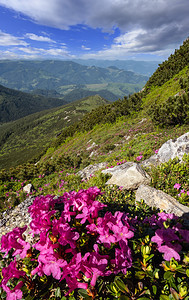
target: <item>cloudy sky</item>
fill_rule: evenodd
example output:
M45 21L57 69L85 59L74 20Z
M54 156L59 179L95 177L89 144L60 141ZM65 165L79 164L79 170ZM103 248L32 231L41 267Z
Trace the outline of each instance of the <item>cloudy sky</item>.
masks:
M0 59L47 59L51 58L56 59L90 58L101 59L124 59L147 60L164 60L179 47L189 34L189 4L188 0L0 0Z

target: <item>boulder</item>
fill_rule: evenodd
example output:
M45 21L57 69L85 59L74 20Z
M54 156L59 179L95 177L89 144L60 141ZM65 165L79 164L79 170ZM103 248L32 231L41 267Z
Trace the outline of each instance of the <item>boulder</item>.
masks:
M179 203L176 199L162 191L146 185L142 184L143 185L140 185L136 192L135 200L137 201L141 201L141 199L148 205L152 208L154 208L154 207L158 209L163 210L168 213L173 213L178 216L180 217L182 216L189 220L189 207L183 205Z
M88 179L95 174L95 172L101 169L106 167L107 165L107 163L97 163L99 164L90 165L85 168L84 169L79 171L77 174L78 175L82 177L80 178L87 179Z
M144 167L149 167L152 165L156 166L161 164L162 163L167 162L171 159L173 159L177 157L182 161L182 158L184 154L189 154L189 131L178 138L173 140L171 139L164 143L159 150L158 152L159 153L152 156L148 159L145 160L140 164Z
M115 168L110 168L102 171L102 173L107 174L112 174L112 177L108 180L106 184L114 184L128 190L134 190L138 188L142 183L144 184L148 184L151 180L149 175L141 168L139 164L131 162L127 162L121 165L113 167Z
M182 160L182 158L185 153L188 154L189 152L189 131L178 138L174 140L171 139L169 140L165 143L162 146L159 150L157 156L158 160L163 163L168 161L177 157L181 160Z
M31 184L27 184L27 185L23 187L23 191L28 194L30 194L34 189L33 185Z

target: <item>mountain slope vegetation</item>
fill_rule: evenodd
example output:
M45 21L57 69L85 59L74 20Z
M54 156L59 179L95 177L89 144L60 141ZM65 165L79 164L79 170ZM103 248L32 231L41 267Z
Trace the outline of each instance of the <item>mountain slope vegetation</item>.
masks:
M131 117L134 121L137 118L145 118L156 125L160 126L173 126L185 124L188 124L188 113L189 109L188 94L189 81L188 60L187 60L189 40L186 40L180 48L174 55L171 55L167 62L162 63L152 77L147 83L143 91L136 93L128 97L125 96L122 100L120 99L111 104L104 105L94 109L80 120L82 114L77 118L77 122L72 123L70 126L66 119L66 127L61 125L55 131L54 137L58 136L52 140L50 147L57 148L68 139L72 137L79 132L85 132L91 130L98 125L108 123L113 124L118 118L122 117L126 119ZM5 146L4 141L11 136L11 130L7 130L6 126L0 130L5 134L1 134L1 142L4 155L10 151L11 146ZM154 77L157 78L165 78L161 84L154 86ZM172 75L171 79L168 79L167 75L167 69L171 69ZM51 122L51 118L49 118L49 126L53 127L55 123ZM49 141L49 137L46 139L46 133L40 137ZM178 74L177 72L180 68L180 64L184 67ZM32 134L32 140L35 141L36 134ZM40 130L43 132L43 125L40 125ZM163 121L166 114L166 122ZM32 121L36 118L31 117ZM22 140L19 136L18 140ZM2 161L4 156L3 155L1 161ZM63 118L66 118L66 114ZM59 124L64 124L60 122Z
M35 113L12 122L5 123L0 126L0 164L1 168L19 164L32 159L36 156L39 156L40 152L44 150L44 148L48 146L50 140L61 134L62 130L77 121L83 118L84 114L101 105L105 105L109 102L98 95L94 95L59 107Z
M65 100L54 98L48 98L41 96L36 95L32 95L28 93L25 93L4 87L4 86L0 85L0 123L12 121L27 116L27 115L47 109L60 106L66 104Z

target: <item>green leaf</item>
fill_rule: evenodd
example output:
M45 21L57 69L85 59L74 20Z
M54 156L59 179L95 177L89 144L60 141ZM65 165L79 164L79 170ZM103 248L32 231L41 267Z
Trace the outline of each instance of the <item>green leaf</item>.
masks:
M167 271L166 273L165 271L164 278L166 280L170 280L170 279L173 275L171 271Z
M164 295L160 295L160 300L169 300L169 296Z
M145 276L145 272L143 271L137 271L135 274L138 279L143 279Z
M1 294L1 299L5 299L7 294L5 291Z
M130 300L130 298L128 296L122 295L119 297L119 300Z
M55 292L55 297L61 297L61 292L60 287L58 287Z
M87 290L83 289L79 289L78 292L80 296L87 300L91 300L93 298L89 296L87 292Z
M189 269L187 269L186 272L187 277L189 277Z
M114 281L114 282L119 289L123 292L127 292L127 290L128 290L126 286L122 280L120 278L116 277Z
M157 287L154 285L152 286L153 292L156 296L157 291Z
M146 262L151 259L154 255L155 254L153 254L149 255L146 259L145 257Z
M180 298L177 292L172 288L170 288L171 294L175 300L179 300Z

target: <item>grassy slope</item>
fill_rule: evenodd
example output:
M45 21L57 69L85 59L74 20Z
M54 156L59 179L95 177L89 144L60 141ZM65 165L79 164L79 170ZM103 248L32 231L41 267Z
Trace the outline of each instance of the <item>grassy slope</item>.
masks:
M146 95L143 99L143 108L145 112L147 111L148 107L156 101L157 103L161 103L168 99L169 97L173 96L182 91L182 90L179 84L179 79L181 78L186 79L189 74L189 67L187 66L181 71L177 74L171 79L167 81L167 82L160 86L156 86L152 88L151 87L150 93Z
M44 148L48 146L50 140L55 138L55 136L59 134L63 128L68 126L74 122L82 118L84 114L90 111L100 105L107 103L107 101L99 96L95 95L58 108L53 109L34 114L10 123L0 125L0 143L1 147L0 154L0 167L5 168L23 163L29 159L31 159L40 153Z

